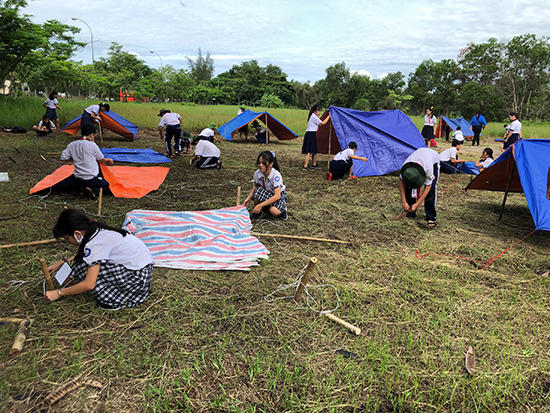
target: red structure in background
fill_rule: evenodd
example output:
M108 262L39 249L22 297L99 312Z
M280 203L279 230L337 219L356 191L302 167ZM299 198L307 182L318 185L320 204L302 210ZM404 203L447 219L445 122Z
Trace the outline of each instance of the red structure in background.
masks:
M150 97L145 96L140 100L135 97L133 92L129 92L123 91L123 89L121 86L120 91L120 99L118 99L122 102L133 102L138 101L146 103L151 101Z

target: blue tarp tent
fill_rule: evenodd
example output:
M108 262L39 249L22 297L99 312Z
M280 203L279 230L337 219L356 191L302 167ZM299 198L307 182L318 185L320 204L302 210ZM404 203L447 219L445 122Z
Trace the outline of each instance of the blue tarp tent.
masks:
M550 139L530 139L519 141L510 147L493 162L490 167L483 171L467 186L466 190L473 189L524 193L535 224L536 229L550 231L550 200L547 195L550 187Z
M108 112L101 112L100 116L102 120L102 126L107 129L124 137L129 140L134 140L138 130L138 126L127 120L113 111L112 109ZM72 135L76 135L80 130L80 125L81 115L67 122L67 123L62 130Z
M141 163L171 163L172 161L164 155L150 148L144 149L118 148L99 148L105 157L113 159L113 161L118 162Z
M473 131L470 130L470 125L468 121L463 117L453 119L443 116L441 116L439 121L434 132L434 136L437 138L441 138L446 136L445 130L445 126L448 125L453 131L457 131L457 127L461 127L461 131L462 131L465 138L468 137L468 138L473 137Z
M274 117L267 112L254 112L250 110L247 110L242 113L218 128L218 132L226 139L231 141L237 130L243 126L247 125L257 119L263 122L270 131L280 140L288 140L297 138L297 135Z
M417 149L426 145L418 129L409 117L399 110L368 112L332 106L320 117L324 119L330 112L331 120L319 128L317 135L317 145L320 154L335 154L348 146L349 142L353 141L357 143L358 147L355 155L367 157L370 161L366 162L353 160L353 173L359 177L383 175L400 169L407 157Z

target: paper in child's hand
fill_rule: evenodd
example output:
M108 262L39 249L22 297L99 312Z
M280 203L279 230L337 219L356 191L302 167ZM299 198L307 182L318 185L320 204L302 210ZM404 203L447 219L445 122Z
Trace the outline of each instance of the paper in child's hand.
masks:
M55 275L54 277L60 286L62 286L65 282L69 276L71 272L71 268L67 262L65 262L58 271Z

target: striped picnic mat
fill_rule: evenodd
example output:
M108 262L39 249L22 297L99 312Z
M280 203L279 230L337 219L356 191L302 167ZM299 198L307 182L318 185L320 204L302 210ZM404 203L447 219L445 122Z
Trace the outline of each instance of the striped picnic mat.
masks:
M249 270L251 266L258 265L259 258L267 258L269 253L265 246L256 238L249 234L252 227L247 209L239 206L216 210L180 212L167 212L144 210L133 210L127 214L123 227L142 240L147 245L153 256L155 266L171 268L198 270Z

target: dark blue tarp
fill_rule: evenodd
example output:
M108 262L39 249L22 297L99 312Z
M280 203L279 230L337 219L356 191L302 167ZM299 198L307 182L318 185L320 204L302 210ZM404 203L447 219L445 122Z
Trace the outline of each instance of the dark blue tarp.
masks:
M550 166L550 139L530 139L519 141L510 147L493 162L490 167L483 171L465 189L476 189L496 191L505 191L510 181L509 192L523 192L525 196L536 227L537 229L550 231L550 201L547 197L547 192L550 185L548 178ZM508 179L512 174L512 180Z
M274 117L267 112L254 112L250 110L247 110L242 113L218 128L218 132L226 139L231 141L235 132L241 127L247 125L257 119L261 120L266 126L279 140L288 140L297 138L297 135Z
M461 172L472 175L479 175L479 169L475 166L475 162L474 162L466 161L468 162L461 163L458 168Z
M400 169L407 157L420 147L427 147L419 131L410 118L399 110L368 112L331 106L328 110L332 119L318 129L317 136L318 153L335 154L348 146L349 142L353 141L357 143L358 147L355 155L367 157L370 161L366 162L353 160L353 173L358 177L383 175ZM323 119L327 116L326 112L322 115Z
M157 152L150 148L144 149L118 148L100 148L101 151L105 157L110 158L117 162L142 163L171 163L172 161L167 157L161 153Z

